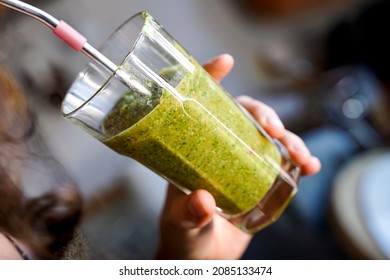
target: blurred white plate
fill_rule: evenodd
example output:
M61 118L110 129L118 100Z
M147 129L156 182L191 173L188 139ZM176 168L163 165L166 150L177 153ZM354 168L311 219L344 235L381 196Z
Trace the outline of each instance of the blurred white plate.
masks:
M362 174L358 190L358 201L360 206L360 210L363 221L368 231L376 243L387 259L390 259L390 152L387 152L380 155L367 166Z
M390 150L378 150L364 153L352 159L342 168L337 176L332 190L331 203L331 208L334 218L334 223L337 227L337 233L341 234L342 241L341 245L355 258L380 259L390 258L388 249L390 234L383 221L386 220L390 223L390 215L389 208L380 207L381 211L378 210L379 204L384 204L384 201L390 202L387 188L386 193L380 182L389 182L388 177L390 174L386 174L385 167L382 162L382 168L377 168L375 164L381 159L383 155L390 155Z

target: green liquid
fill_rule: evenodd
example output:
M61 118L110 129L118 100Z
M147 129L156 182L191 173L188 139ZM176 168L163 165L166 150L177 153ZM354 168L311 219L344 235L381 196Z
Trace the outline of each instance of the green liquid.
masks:
M215 197L218 206L227 214L236 214L250 209L264 196L275 180L278 174L276 167L280 166L281 156L276 146L263 137L232 100L225 93L221 87L215 86L210 77L201 66L197 65L194 73L188 74L181 80L176 89L185 100L180 102L173 94L165 90L156 93L144 100L139 101L127 104L125 98L120 101L106 120L106 127L113 131L121 131L103 143L119 153L133 158L184 189L192 190L199 189L206 189ZM143 104L152 104L151 109L142 110L137 113L139 102ZM135 119L135 115L141 116Z

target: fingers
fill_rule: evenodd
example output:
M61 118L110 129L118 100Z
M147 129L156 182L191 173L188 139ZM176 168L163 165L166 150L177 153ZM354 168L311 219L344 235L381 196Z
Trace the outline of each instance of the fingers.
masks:
M309 175L317 173L321 168L321 164L317 157L312 156L310 152L301 138L293 133L285 129L283 124L274 110L270 107L248 96L237 97L237 101L248 110L250 114L254 117L270 136L279 140L287 149L293 161L297 164L301 166L303 176L304 175Z
M311 156L310 160L302 167L302 175L310 175L318 173L321 169L321 163L319 159L317 157Z
M317 157L312 156L306 145L300 137L289 131L286 131L284 136L278 139L287 149L289 152L290 156L294 162L301 166L302 171L302 175L309 175L317 173L321 168L321 164Z
M251 115L255 118L271 137L278 138L283 136L285 132L285 129L283 124L274 110L270 107L248 96L240 96L236 99L242 106L248 110Z
M234 64L234 60L233 57L227 54L223 54L218 56L211 61L203 65L204 68L215 80L220 81L230 72Z
M173 185L170 185L168 190L167 205L168 209L167 213L169 218L169 222L177 227L185 229L200 228L210 223L215 212L216 206L215 201L211 194L204 190L195 190L189 195L187 195Z

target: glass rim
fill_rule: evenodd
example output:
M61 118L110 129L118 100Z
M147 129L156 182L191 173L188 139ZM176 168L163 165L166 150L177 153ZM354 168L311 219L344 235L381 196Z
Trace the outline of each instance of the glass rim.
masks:
M115 77L118 70L128 56L133 52L138 41L141 35L145 25L151 16L147 11L141 11L136 13L121 24L105 39L98 49L99 52L103 52L108 47L110 42L120 31L126 25L133 21L137 18L143 18L143 23L139 30L137 35L127 53L123 57L121 62L117 66L117 67L100 86L91 96L84 101L80 105L66 113L64 112L64 108L66 104L66 100L69 94L69 90L74 84L78 82L81 77L82 77L92 69L93 65L97 65L104 68L106 70L99 62L92 60L87 63L81 71L79 71L76 77L72 82L61 103L61 115L66 118L70 118L84 107L97 95L101 92L108 83Z

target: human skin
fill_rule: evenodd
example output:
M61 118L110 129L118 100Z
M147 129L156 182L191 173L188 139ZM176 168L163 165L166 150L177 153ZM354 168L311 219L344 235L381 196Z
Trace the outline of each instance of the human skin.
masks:
M22 256L18 253L14 245L12 245L10 241L0 232L0 260L12 259L13 260L22 260Z
M160 242L156 257L160 259L239 259L247 248L252 236L242 231L215 212L216 206L213 196L205 190L197 190L188 195L185 194L173 185L169 185L166 199L160 221ZM293 161L301 167L301 175L311 175L319 172L321 165L318 159L312 155L302 140L295 134L286 130L274 110L266 105L247 96L240 96L236 100L246 108L263 127L271 137L278 139L288 150ZM215 80L220 81L229 73L233 66L235 60L229 55L224 54L219 56L203 66Z

